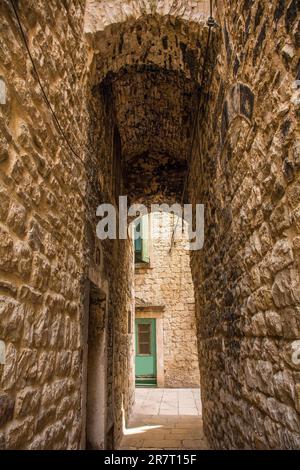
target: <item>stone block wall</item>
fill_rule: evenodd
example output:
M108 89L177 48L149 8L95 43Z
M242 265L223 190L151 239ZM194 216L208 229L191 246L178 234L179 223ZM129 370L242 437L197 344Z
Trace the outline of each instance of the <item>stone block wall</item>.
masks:
M0 80L2 88L0 110L0 329L0 338L5 344L5 364L0 365L0 447L5 449L78 448L81 434L81 354L80 333L81 279L83 274L84 212L84 166L69 150L61 137L43 97L22 39L10 2L2 0L0 10L1 23L0 54ZM64 2L14 2L21 19L26 37L46 92L72 146L84 158L82 145L85 140L85 107L84 91L81 85L85 62L85 49L81 37L84 1L68 4Z
M115 129L116 120L112 104L111 87L98 83L98 75L91 73L87 96L87 105L89 117L88 128L87 178L89 183L87 189L86 252L86 269L92 271L101 286L107 289L108 297L107 328L107 432L113 430L113 441L117 444L122 432L122 427L128 416L134 401L134 341L133 334L128 332L128 312L131 311L133 317L133 277L134 273L133 254L133 248L131 240L98 240L96 233L96 228L100 218L96 216L97 207L102 203L118 204L118 192L122 191L122 183L116 192L115 175L115 167L116 163L120 165L121 154L116 155ZM97 266L95 262L98 247L100 247L101 260L101 266ZM114 157L119 161L114 163Z
M200 117L190 178L190 198L205 203L205 243L202 252L192 252L192 270L195 286L204 428L213 448L267 449L296 449L300 447L299 364L295 350L300 337L299 220L300 183L299 90L295 81L299 79L299 1L248 1L244 0L235 2L216 2L215 12L223 38L217 65L210 79L210 90L203 98L202 105L206 112Z
M200 384L196 332L194 292L189 260L189 252L185 249L187 232L182 233L181 226L182 220L174 217L171 213L151 213L151 237L149 241L150 249L150 267L136 267L135 280L135 298L150 305L165 307L162 312L163 324L163 350L164 372L164 386L177 388L199 387ZM172 236L174 227L176 231L174 243L172 243Z
M111 25L125 23L129 20L133 19L135 20L148 15L158 15L162 18L169 16L176 18L181 18L193 22L198 22L206 18L209 14L209 0L180 0L175 2L172 0L131 0L124 2L121 0L87 0L86 4L85 23L85 28L86 32L90 33L102 31Z
M0 365L0 449L76 449L85 446L85 390L87 386L83 358L87 348L84 326L88 312L86 308L86 281L91 279L108 294L107 331L108 338L107 395L107 430L114 424L114 440L118 440L122 428L123 418L131 405L133 392L132 361L133 340L127 333L127 311L132 305L131 279L132 265L131 245L122 246L122 242L101 244L95 240L97 204L112 200L112 146L113 118L105 114L102 101L91 93L96 79L89 67L90 52L83 37L84 1L14 2L43 87L68 142L64 139L42 94L10 2L1 1L0 76L0 339L5 344L5 358ZM93 98L99 106L92 117ZM101 252L101 271L98 259L98 248Z
M0 448L15 449L63 448L74 449L84 445L84 400L83 351L86 347L83 328L86 281L92 276L109 293L108 310L108 424L115 423L115 441L120 434L123 420L131 406L133 397L132 357L133 341L127 330L127 314L132 305L133 271L131 245L124 241L99 244L95 242L96 208L100 202L114 201L113 138L116 118L109 92L97 86L116 61L108 56L104 65L93 59L93 44L84 42L84 0L36 2L21 0L14 2L21 20L26 38L46 93L69 143L63 137L45 101L20 35L10 0L1 0L0 13L0 339L5 348L5 358L0 360ZM205 243L203 251L192 253L191 262L195 295L205 432L212 446L218 448L300 448L299 387L299 365L295 348L300 336L299 223L299 1L228 0L214 2L220 40L217 66L206 81L209 91L202 94L201 110L189 179L189 200L205 203ZM188 35L188 29L173 17L199 20L208 2L190 0L177 2L127 2L138 9L134 19L150 12L142 5L159 7L159 14L170 14L168 21ZM101 9L100 28L128 17L120 2L116 1L113 8ZM190 55L178 50L183 73L190 66ZM143 43L138 51L139 63L147 63L148 45ZM103 256L101 269L93 264L99 247ZM130 48L119 65L132 65ZM206 33L200 37L198 52L203 50ZM98 28L96 20L89 31L94 32ZM70 144L84 164L70 151ZM150 27L155 32L151 16Z

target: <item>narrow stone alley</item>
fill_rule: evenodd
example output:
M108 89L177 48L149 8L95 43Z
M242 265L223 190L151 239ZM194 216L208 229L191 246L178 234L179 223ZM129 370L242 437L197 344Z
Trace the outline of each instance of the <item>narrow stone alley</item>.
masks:
M300 0L0 0L0 450L32 450L199 449L230 450L300 450ZM177 229L188 236L187 251L175 235L177 223L170 223L166 240L151 239L151 223L158 219L158 234L165 218L154 213L171 211L186 222ZM141 234L132 240L130 233Z
M203 432L202 417L202 409L199 389L169 389L147 388L138 388L136 391L136 399L134 409L121 443L120 450L130 450L161 449L165 450L176 449L188 449L207 450L208 446Z

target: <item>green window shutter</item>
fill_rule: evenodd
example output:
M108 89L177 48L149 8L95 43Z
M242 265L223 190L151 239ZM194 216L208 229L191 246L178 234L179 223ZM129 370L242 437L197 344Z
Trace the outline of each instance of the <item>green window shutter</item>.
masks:
M134 242L135 260L136 263L140 262L149 263L150 259L149 258L149 239L148 241L149 234L148 217L144 216L136 221L134 225L135 238Z
M141 229L142 231L141 223L141 219L138 219L134 224L134 232L135 236L134 241L135 261L136 263L142 261L142 248Z
M142 257L142 262L149 263L150 259L149 258L149 233L148 216L144 216L141 220L142 222L141 226L142 242L142 254L141 259Z

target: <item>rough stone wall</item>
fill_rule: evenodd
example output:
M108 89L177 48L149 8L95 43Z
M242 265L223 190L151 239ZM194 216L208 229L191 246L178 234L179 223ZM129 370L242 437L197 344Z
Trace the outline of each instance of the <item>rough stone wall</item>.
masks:
M299 92L294 81L299 78L299 1L252 1L244 0L235 2L217 2L218 20L221 27L223 39L217 66L212 77L209 94L203 96L202 107L206 111L199 121L196 145L190 175L190 197L205 204L205 244L201 253L192 253L192 271L195 285L204 427L212 447L221 448L263 449L267 448L296 449L300 447L300 410L299 406L300 368L294 349L300 337L299 222L300 181L299 176L300 149L299 134Z
M135 297L143 302L164 307L162 314L163 318L163 327L164 387L199 387L200 382L196 335L195 312L194 292L189 261L189 253L184 247L186 243L186 233L181 232L181 219L179 219L176 229L176 237L170 253L171 241L175 222L173 215L166 213L153 213L151 226L152 232L150 255L150 268L142 267L136 268L135 279Z
M299 93L292 85L299 78L299 0L216 1L223 42L217 66L211 79L209 94L203 96L196 149L190 173L190 199L206 203L206 234L204 251L192 254L192 269L195 287L205 431L213 447L222 448L299 448L299 367L293 359L292 349L299 337ZM111 195L111 139L114 117L104 125L103 104L90 91L103 70L92 65L88 78L85 71L92 62L92 50L85 47L82 35L84 4L83 0L38 2L21 0L16 2L25 33L47 94L71 144L87 163L87 176L80 161L73 156L61 137L46 106L18 31L8 0L1 1L0 79L0 288L1 292L0 340L5 342L6 355L5 364L0 364L0 448L79 448L82 429L81 388L83 384L81 357L84 346L80 327L84 311L84 282L90 275L87 268L93 251L94 211L100 190L105 201ZM112 359L109 371L109 422L115 422L116 437L132 400L132 380L129 354L133 339L127 336L125 316L130 305L131 287L130 247L121 242L103 245L103 270L95 269L100 284L107 281L109 296L109 355ZM116 2L98 10L108 19L100 22L100 30L110 23L127 18L125 2ZM88 139L92 141L99 128L99 155L93 146L86 152L86 130L93 129ZM92 202L89 214L85 209L85 190L88 179ZM184 17L185 2L175 2L175 15ZM201 2L190 1L186 13L199 6ZM138 6L137 18L141 16L143 2L127 2ZM157 2L160 8L168 7L169 2ZM111 69L107 60L104 75ZM92 116L93 96L96 107ZM118 13L110 20L114 8ZM150 49L143 43L144 53ZM139 50L140 58L147 57Z
M89 185L87 193L87 210L88 214L87 229L88 250L87 257L92 268L92 273L99 282L104 285L108 293L107 332L108 336L107 361L108 376L107 397L107 432L113 431L116 445L122 433L123 422L127 419L134 400L134 348L133 335L128 333L128 312L133 309L133 250L131 240L105 240L101 242L96 238L96 226L100 219L96 215L96 209L102 203L110 203L115 205L119 195L122 191L122 183L116 189L114 165L114 132L116 121L111 95L111 87L97 84L89 88L90 92L88 98L89 122L89 152L87 168ZM100 269L95 265L98 247L102 259ZM97 74L91 78L97 83ZM116 159L121 159L121 148L119 154ZM121 165L120 161L116 162Z
M2 1L0 9L1 34L0 45L0 80L4 91L0 106L0 338L6 344L5 364L0 365L0 448L12 449L63 448L78 448L81 434L81 370L80 331L81 279L83 270L84 168L64 144L44 100L22 41L9 1ZM19 1L18 11L43 84L69 140L78 153L82 155L81 145L85 138L84 94L80 84L85 60L85 51L81 38L84 1L78 1L68 7L60 2L35 2Z
M86 6L85 23L85 31L89 33L92 32L102 31L108 26L125 22L133 18L137 19L143 16L157 14L161 17L171 15L175 18L178 18L196 22L206 19L209 13L209 0L178 0L175 2L171 0L87 0Z
M132 338L127 335L127 312L132 304L132 256L130 245L122 246L122 242L102 244L95 241L96 216L95 211L98 204L112 200L112 188L113 118L106 113L100 99L91 92L97 80L89 66L90 52L84 43L83 31L84 1L15 2L20 19L45 92L70 144L83 162L73 155L61 135L45 102L19 32L10 1L1 1L0 77L0 339L5 345L5 364L0 364L0 449L74 449L84 446L84 417L86 380L83 361L87 338L83 328L88 312L85 308L87 279L91 279L108 294L107 328L108 340L108 431L114 422L114 440L121 434L123 418L132 402L133 384L132 369ZM92 117L93 100L99 105ZM98 249L102 259L100 269L98 257Z

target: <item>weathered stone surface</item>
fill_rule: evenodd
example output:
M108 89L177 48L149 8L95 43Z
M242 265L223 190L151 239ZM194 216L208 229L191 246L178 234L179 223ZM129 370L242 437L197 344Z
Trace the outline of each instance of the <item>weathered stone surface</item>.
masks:
M297 308L287 308L282 311L282 320L284 337L287 339L293 338L295 339L299 338L300 330L300 311L299 307L295 307Z
M267 330L265 318L264 314L261 312L256 314L251 318L251 319L248 325L246 326L244 330L247 335L258 337L256 336L265 336Z
M116 443L133 401L133 336L127 332L127 313L133 302L132 246L128 241L102 242L103 264L96 263L96 207L102 202L114 202L120 191L116 160L126 165L128 198L161 199L171 195L180 203L186 174L189 169L184 200L205 204L205 249L191 253L205 432L212 448L254 448L295 449L300 447L298 384L300 366L292 360L294 342L299 340L299 246L300 222L299 199L299 91L294 84L299 78L298 0L269 2L259 1L218 2L214 14L220 27L213 29L204 84L198 96L208 30L201 18L208 13L208 2L196 1L121 1L57 2L18 2L18 10L43 86L69 143L61 136L44 101L18 34L9 1L3 0L0 7L1 24L0 183L0 253L1 307L18 302L30 310L9 309L9 319L1 326L7 342L6 364L0 367L0 388L12 396L22 396L23 389L43 391L39 410L22 421L14 419L0 428L0 448L80 448L83 415L80 411L83 370L86 343L82 326L86 301L85 280L92 275L108 294L107 343L107 431L113 429ZM71 396L72 409L67 410L67 396ZM64 417L56 421L57 408ZM122 159L122 145L129 160ZM24 322L23 332L16 319ZM200 100L199 114L194 113Z
M292 344L299 336L298 312L299 304L299 285L297 235L299 231L299 173L290 159L297 136L297 115L290 100L294 91L289 88L297 73L297 59L293 54L296 49L295 38L286 33L285 16L290 6L282 2L250 2L223 2L222 12L218 4L218 20L222 29L221 63L216 67L220 76L209 86L214 98L200 124L207 127L199 132L189 177L189 197L195 202L201 200L205 205L205 243L203 253L191 253L191 265L195 288L200 368L205 431L212 447L219 448L299 448L299 416L295 410L294 388L297 380L293 374L299 367L291 361ZM236 112L237 82L247 85L254 102L252 113L240 113L249 120L247 124ZM230 206L232 213L231 225L225 230L219 219L225 205ZM232 406L240 398L244 422L237 418L238 411L231 412ZM235 292L229 308L227 292ZM258 409L262 415L253 427L254 416L259 416ZM230 15L237 20L236 25L229 19ZM220 348L220 336L225 345ZM264 16L267 8L268 20Z
M18 342L21 337L23 327L25 312L24 306L16 301L10 300L3 296L0 296L0 338L4 338L8 341L14 342Z
M299 414L300 412L300 385L298 382L295 386L295 402L296 410L297 410Z
M17 351L13 344L8 344L6 348L5 364L1 372L1 377L0 385L3 390L9 390L15 387L16 378L17 362Z
M269 268L273 273L277 273L278 271L282 270L294 261L292 249L287 240L279 240L274 246L270 259L269 264Z
M26 243L18 242L16 242L14 248L14 254L18 272L21 278L24 279L28 278L30 275L32 267L32 253L29 247Z
M268 331L269 335L274 336L281 336L282 334L282 322L281 317L277 312L269 311L265 313L265 316L266 324Z
M5 81L4 82L3 78L0 78L0 105L5 105L7 100L7 89Z
M0 269L4 271L9 272L13 270L14 269L13 250L13 240L9 234L9 233L4 230L0 227Z
M0 164L7 161L9 157L8 150L8 144L6 140L1 135L0 140Z
M15 409L15 414L18 419L23 418L27 416L35 415L38 411L40 403L41 397L41 390L36 390L29 388L24 388L18 395L16 400Z
M21 205L16 203L13 203L10 208L8 216L7 222L10 228L19 235L23 235L25 230L26 212L25 208Z
M260 391L269 395L273 395L273 385L272 381L273 375L273 371L272 366L270 362L264 361L259 360L254 362L247 361L247 365L245 371L246 380L248 385L252 388L258 388Z
M153 314L155 309L151 312L151 306L160 306L164 309L161 313L163 344L159 345L163 350L157 350L158 358L163 357L163 371L159 378L159 386L180 388L191 387L198 387L200 382L197 352L194 294L191 273L189 263L189 254L185 247L187 243L187 233L182 234L182 220L174 221L171 213L152 213L151 220L151 237L149 241L150 266L136 265L135 279L136 314L145 316ZM174 236L174 243L171 250L171 242L174 226L176 230ZM148 308L143 312L143 306Z
M6 443L7 449L19 449L23 447L24 443L28 442L32 439L33 435L33 424L34 420L33 417L29 417L21 421L17 421L10 426L7 431L6 436Z
M4 433L0 433L0 450L5 450L5 437Z
M0 189L0 203L1 201L0 208L0 221L5 221L7 217L9 208L9 196L7 190L3 188L4 189Z
M0 426L2 426L12 419L14 411L14 404L15 406L14 400L10 398L7 394L0 393Z
M19 290L19 296L20 300L25 301L31 302L33 304L38 304L42 303L42 294L38 291L34 289L27 285L23 285Z
M0 293L3 294L7 294L10 296L15 297L17 294L17 288L12 283L4 281L0 281Z
M292 408L286 405L280 403L272 398L268 398L267 401L268 412L269 412L271 418L280 423L282 423L291 431L299 433L299 417L297 412Z
M293 47L288 44L286 44L282 49L281 51L284 57L288 60L292 60L295 55L295 51Z
M300 296L300 287L298 281L298 272L291 270L285 270L276 275L274 283L272 287L272 295L274 302L277 307L286 307L291 305L295 305L299 300Z
M281 402L294 404L295 394L295 386L292 373L287 370L283 370L285 371L280 371L274 375L274 389L275 393L278 397Z
M209 12L209 3L205 0L197 0L197 9L192 1L179 1L175 3L171 0L162 1L156 2L148 1L131 1L126 4L119 2L116 4L102 0L101 1L89 0L86 6L85 31L89 32L100 31L104 29L107 25L122 22L131 17L138 18L142 16L156 13L162 16L171 15L175 17L187 19L191 21L197 21L205 19Z
M51 270L50 264L47 259L42 257L39 253L34 253L32 271L32 283L35 288L42 290L47 290L48 286Z
M22 349L18 357L18 364L16 376L16 381L19 388L22 388L29 384L33 383L37 376L37 351L33 349Z

